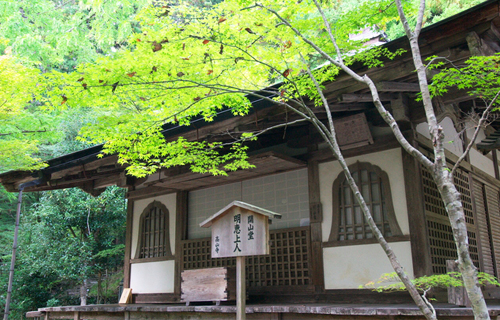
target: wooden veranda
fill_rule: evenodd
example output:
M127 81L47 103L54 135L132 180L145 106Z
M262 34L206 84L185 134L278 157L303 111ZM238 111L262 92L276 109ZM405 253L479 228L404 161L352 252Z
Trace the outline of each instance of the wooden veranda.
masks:
M75 320L84 319L114 320L123 319L129 320L134 319L163 319L188 319L192 320L199 319L234 319L236 311L236 305L209 305L187 306L179 304L160 305L142 304L132 304L128 305L99 305L55 307L43 308L26 314L26 318L37 318L46 320L53 319L71 319ZM417 307L411 304L270 304L255 304L246 306L247 319L267 319L271 320L304 319L350 319L354 320L371 319L425 319ZM438 319L473 319L472 310L447 304L435 304ZM491 319L497 319L500 315L500 304L489 305Z

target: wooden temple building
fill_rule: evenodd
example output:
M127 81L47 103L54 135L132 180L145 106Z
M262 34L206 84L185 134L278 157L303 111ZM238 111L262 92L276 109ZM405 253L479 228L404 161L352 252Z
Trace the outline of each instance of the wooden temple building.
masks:
M118 165L116 156L98 157L101 145L50 160L48 167L36 172L14 171L1 174L0 181L7 190L15 193L21 184L33 182L24 192L77 187L97 196L106 186L116 185L127 188L128 210L124 273L124 287L132 289L132 300L130 304L42 308L27 315L56 319L234 319L235 306L230 303L186 306L181 300L183 271L210 268L233 268L235 258L211 258L210 230L201 228L199 224L232 201L238 200L278 213L283 217L270 225L270 256L247 256L248 319L333 319L377 317L423 318L406 293L376 293L359 287L392 270L388 260L374 239L346 182L340 167L317 133L305 122L296 125L267 132L249 144L251 160L256 168L232 172L225 177L196 174L183 167L165 169L144 179L136 179L125 175L125 167ZM446 261L457 257L449 221L437 189L428 172L399 146L393 135L375 109L367 88L341 73L337 80L325 86L343 152L379 226L409 274L415 277L446 272ZM500 170L499 165L500 121L492 121L480 134L477 142L455 176L465 209L472 258L480 270L496 276L500 276ZM489 55L500 52L500 1L490 1L424 29L420 38L422 56L439 55L459 64L472 55ZM422 105L414 100L419 90L407 39L401 38L385 44L390 49L406 48L408 52L381 67L364 70L364 66L354 66L360 72L366 72L378 84L381 98L392 112L409 140L424 153L433 154ZM198 119L189 126L170 126L164 129L166 140L181 136L190 139L222 141L225 132L262 129L294 118L281 107L256 99L250 114L244 117L233 117L230 112L221 112L211 124ZM446 137L447 158L451 166L462 153L476 125L474 115L485 109L484 102L456 89L435 100L435 107ZM437 312L443 318L472 318L472 310L451 305L438 297ZM485 288L485 297L491 305L491 317L500 316L500 308L493 305L500 293L496 288ZM326 119L324 110L318 109L318 117Z

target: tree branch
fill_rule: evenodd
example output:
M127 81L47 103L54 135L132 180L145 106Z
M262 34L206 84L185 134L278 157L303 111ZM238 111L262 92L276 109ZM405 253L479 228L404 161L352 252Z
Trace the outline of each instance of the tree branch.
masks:
M42 133L52 131L54 130L49 130L43 129L45 130L24 130L20 132L8 133L0 133L0 137L2 136L6 136L18 134L25 134L38 133Z
M259 6L269 11L290 28L301 38L312 47L326 59L340 68L349 75L356 80L367 85L369 87L373 97L374 104L376 105L377 109L391 129L400 143L407 152L415 156L419 162L421 162L425 167L429 168L432 166L432 162L419 151L410 144L405 138L396 122L390 113L388 112L380 101L378 94L378 90L372 80L367 75L361 76L345 65L342 61L335 60L331 57L314 43L303 35L300 31L295 28L285 19L278 13L274 10L260 5ZM330 30L330 38L334 45L338 48L334 37ZM328 23L325 16L326 26L328 31ZM319 4L315 1L318 7Z
M473 135L462 155L459 158L455 164L451 171L451 175L454 176L455 173L461 162L465 159L467 155L470 151L473 146L478 135L480 130L485 122L486 122L489 116L490 112L493 108L495 102L499 96L500 94L500 90L499 90L494 97L482 114L482 115L477 125Z
M74 238L76 239L78 238L72 227L69 225L67 226Z
M414 32L414 36L417 37L419 36L423 25L423 20L425 9L425 0L420 0L419 8L417 17L417 21L416 26Z

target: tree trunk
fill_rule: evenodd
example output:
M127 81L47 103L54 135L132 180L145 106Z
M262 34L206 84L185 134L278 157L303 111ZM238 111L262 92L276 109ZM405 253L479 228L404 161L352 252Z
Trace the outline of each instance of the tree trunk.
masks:
M100 271L98 272L97 287L97 291L96 304L101 304L101 300L103 296L102 291L102 272Z
M87 305L87 279L84 279L81 285L80 290L80 299L81 301L80 305L85 306Z
M338 144L333 126L332 127L333 134L330 137L330 145L333 152L337 157L347 179L348 184L353 192L356 199L359 204L365 220L368 224L374 236L378 241L388 258L394 270L405 286L410 295L425 317L429 320L435 320L437 319L434 307L423 298L414 284L404 270L395 253L386 240L374 221L370 210L358 187L338 146Z
M452 175L447 166L447 162L444 147L444 135L442 127L438 124L430 94L429 89L426 72L427 68L422 61L418 39L423 23L423 17L425 9L425 0L420 0L420 4L416 28L412 31L405 16L401 0L396 0L396 4L400 18L410 43L413 61L416 70L421 93L422 100L429 128L429 132L432 138L434 155L434 163L432 167L432 174L446 208L452 229L457 250L458 258L458 267L462 275L464 286L471 302L475 320L488 320L490 319L487 307L479 283L477 276L477 270L470 257L466 224L462 201L459 193L455 186Z
M328 130L312 113L310 120L315 127L328 144L332 152L338 160L346 177L348 183L356 199L359 204L365 220L368 224L374 236L378 241L388 258L394 270L405 286L410 295L425 317L429 320L436 320L436 314L435 310L425 297L420 295L415 285L411 280L398 260L396 255L383 236L373 219L371 212L354 180L340 149L336 136L336 132L335 127L328 102L322 91L322 90L309 68L308 73L316 88L322 100L328 119ZM375 94L374 101L376 96L379 95ZM372 83L370 79L369 83Z
M451 173L446 169L444 170L436 169L434 173L436 182L442 198L445 204L451 225L458 254L458 268L462 275L464 286L466 290L474 312L474 316L476 320L483 319L490 319L487 306L477 278L478 272L470 257L469 250L469 246L465 216L460 194L456 188Z

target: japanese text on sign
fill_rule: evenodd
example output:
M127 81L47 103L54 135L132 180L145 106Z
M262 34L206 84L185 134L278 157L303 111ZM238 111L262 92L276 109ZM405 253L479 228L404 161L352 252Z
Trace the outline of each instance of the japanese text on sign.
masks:
M240 244L241 242L241 236L240 238L241 230L241 214L238 214L234 216L234 223L235 223L234 227L235 241L234 240L235 246L233 252L241 252Z
M245 210L234 210L236 211L220 217L212 224L212 239L211 254L213 258L244 256L267 254L269 253L269 243L268 218L269 217Z
M253 215L249 215L248 218L248 240L254 240L254 217Z

